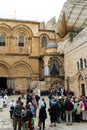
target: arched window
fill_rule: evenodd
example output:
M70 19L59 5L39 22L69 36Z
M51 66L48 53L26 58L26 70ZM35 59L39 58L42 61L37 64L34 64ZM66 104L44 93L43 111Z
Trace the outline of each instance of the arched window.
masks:
M5 34L0 34L0 46L5 46Z
M42 47L46 47L47 43L47 39L46 36L43 36L41 40L42 44Z
M79 62L77 62L77 67L79 71Z
M51 64L50 65L50 75L59 75L60 73L60 68L59 64L56 60L52 60Z
M86 64L86 59L84 59L84 63L85 69L87 65Z
M84 59L80 58L80 66L82 70L83 68L83 60Z
M24 37L21 33L21 35L19 35L19 40L18 45L21 47L25 46L24 45Z

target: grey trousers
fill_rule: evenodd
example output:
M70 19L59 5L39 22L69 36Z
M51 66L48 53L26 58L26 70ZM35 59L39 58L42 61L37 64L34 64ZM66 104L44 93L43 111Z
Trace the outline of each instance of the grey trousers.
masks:
M66 111L66 123L68 124L72 124L72 111Z

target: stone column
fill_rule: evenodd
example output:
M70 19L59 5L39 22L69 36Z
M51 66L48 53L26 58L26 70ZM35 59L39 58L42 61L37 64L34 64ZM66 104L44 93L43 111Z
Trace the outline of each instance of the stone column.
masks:
M46 56L43 58L44 62L44 76L49 76L50 74L49 67L49 63L48 63L50 58L47 56Z
M11 85L11 81L10 78L7 78L7 86L9 89Z
M10 87L14 88L14 79L12 78L8 78L7 81L7 85L10 89Z
M50 66L46 65L44 67L44 76L49 76L49 67Z

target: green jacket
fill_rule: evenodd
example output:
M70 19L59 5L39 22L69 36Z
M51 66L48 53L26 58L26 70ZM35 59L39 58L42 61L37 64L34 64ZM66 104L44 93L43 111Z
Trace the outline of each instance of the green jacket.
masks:
M74 104L74 111L76 115L78 115L82 112L81 111L80 103L78 102Z

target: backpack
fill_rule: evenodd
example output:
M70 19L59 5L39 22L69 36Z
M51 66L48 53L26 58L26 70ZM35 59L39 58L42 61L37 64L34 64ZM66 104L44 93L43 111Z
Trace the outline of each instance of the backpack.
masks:
M70 101L66 101L65 106L65 110L67 111L69 111L73 110L74 106L72 102Z
M9 108L13 111L14 110L14 106L12 106Z
M16 118L17 117L21 118L21 108L18 106L17 105L14 109L13 114Z

